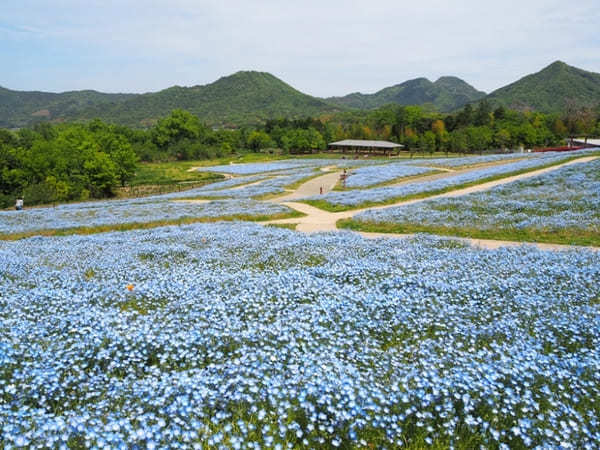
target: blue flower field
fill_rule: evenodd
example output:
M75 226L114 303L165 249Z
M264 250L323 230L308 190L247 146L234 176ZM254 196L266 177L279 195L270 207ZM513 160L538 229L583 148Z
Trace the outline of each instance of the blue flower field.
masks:
M381 165L365 166L351 171L346 183L346 187L351 188L363 188L387 182L398 179L419 175L423 175L434 172L434 169L407 165L403 163L390 163L392 164Z
M380 210L368 210L356 216L355 220L359 223L404 225L408 227L420 227L425 232L429 226L437 231L442 227L450 229L454 233L461 229L475 229L489 232L528 233L532 236L538 235L543 232L557 236L568 231L574 238L579 235L596 236L596 241L600 243L600 159L589 163L563 167L555 171L529 179L496 187L491 190L459 197L428 200L417 204Z
M75 229L81 227L93 227L126 224L144 224L153 222L200 218L225 218L233 216L266 216L279 214L292 213L290 209L282 205L251 200L217 200L203 204L168 201L174 198L166 194L160 198L133 199L60 205L54 208L39 208L22 211L0 211L0 234L6 234L25 233L46 230L62 230Z
M309 203L316 200L335 206L351 209L357 207L400 200L404 198L427 194L431 195L449 189L453 189L471 183L477 183L500 176L508 176L513 173L539 168L553 164L559 163L573 157L573 152L569 154L562 154L548 153L537 156L495 166L481 168L435 180L425 181L418 180L402 184L369 189L357 189L346 191L334 191L322 196L305 198Z
M200 224L84 236L38 237L0 244L0 446L6 449L22 447L87 448L421 448L431 446L458 448L597 448L600 435L600 258L591 251L544 252L528 247L490 251L472 248L456 241L426 236L399 240L367 240L348 232L310 235L245 223Z

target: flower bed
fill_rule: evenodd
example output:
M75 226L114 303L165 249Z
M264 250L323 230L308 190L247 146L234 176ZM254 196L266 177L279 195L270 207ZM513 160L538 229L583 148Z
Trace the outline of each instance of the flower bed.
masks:
M403 163L391 163L391 164L367 166L352 170L346 182L346 187L353 188L367 187L387 182L398 179L419 175L423 175L434 172L434 169L406 165Z
M397 232L404 232L414 228L420 231L430 231L440 232L444 227L450 232L477 236L478 231L486 232L486 236L491 237L495 234L500 238L522 235L534 239L542 233L554 234L558 238L564 234L564 244L581 236L600 236L600 159L589 163L565 167L544 175L498 187L485 192L475 193L460 197L424 201L418 204L380 210L365 211L354 218L359 223L370 223L376 228L377 224L399 224ZM600 245L600 237L596 241Z
M495 166L478 169L443 178L425 182L417 181L400 185L361 190L339 191L334 191L322 196L306 198L309 202L313 200L330 205L350 208L399 200L424 194L433 194L477 182L483 182L489 179L522 171L531 170L570 159L573 155L542 154L535 158L526 159Z
M0 439L5 447L194 447L259 448L285 446L300 448L429 446L483 448L594 448L600 439L600 334L600 259L592 252L550 253L527 248L480 251L449 240L420 237L414 240L366 240L348 233L307 236L290 231L238 223L169 227L132 232L0 242Z
M260 216L280 214L292 211L287 207L280 205L249 200L216 200L209 203L200 204L166 201L151 201L149 197L142 200L122 200L63 205L52 208L44 208L30 209L23 211L0 211L0 234L8 235L46 230L63 230L82 227L86 228L135 223L141 224L164 221L173 221L185 218L213 218L235 216Z

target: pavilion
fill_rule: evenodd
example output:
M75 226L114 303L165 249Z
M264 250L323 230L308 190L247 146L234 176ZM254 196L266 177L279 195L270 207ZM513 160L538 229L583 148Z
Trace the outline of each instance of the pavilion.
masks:
M380 154L389 155L392 154L398 154L399 151L405 147L403 145L387 141L373 140L359 140L348 139L340 141L334 142L328 144L328 151L345 153Z

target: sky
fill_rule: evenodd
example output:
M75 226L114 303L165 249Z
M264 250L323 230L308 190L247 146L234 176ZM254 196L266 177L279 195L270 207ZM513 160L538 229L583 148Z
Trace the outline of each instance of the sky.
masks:
M93 89L105 92L150 92L176 85L183 86L203 85L240 70L254 70L270 72L302 92L322 97L359 92L368 93L418 77L426 77L433 81L444 75L458 76L478 89L490 92L559 60L589 71L600 72L600 8L597 0L463 0L446 1L434 0L296 0L2 0L0 11L0 85L9 89L59 92L71 90Z

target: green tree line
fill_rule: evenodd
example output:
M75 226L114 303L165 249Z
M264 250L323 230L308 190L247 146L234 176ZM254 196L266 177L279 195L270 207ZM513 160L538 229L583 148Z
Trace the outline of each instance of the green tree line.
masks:
M0 129L0 207L13 206L16 198L23 197L26 205L112 197L120 186L125 186L133 179L139 162L211 159L245 151L255 152L278 148L281 153L325 149L328 142L344 139L385 139L404 144L407 151L476 153L492 149L501 150L555 146L563 144L566 137L578 135L591 136L600 135L600 111L572 108L562 115L518 112L500 107L493 109L484 101L474 106L468 105L454 114L433 113L416 106L389 105L372 111L346 112L302 119L274 119L257 128L213 129L202 123L197 116L183 110L175 110L150 128L143 130L108 124L95 120L85 123L42 123L15 131Z

